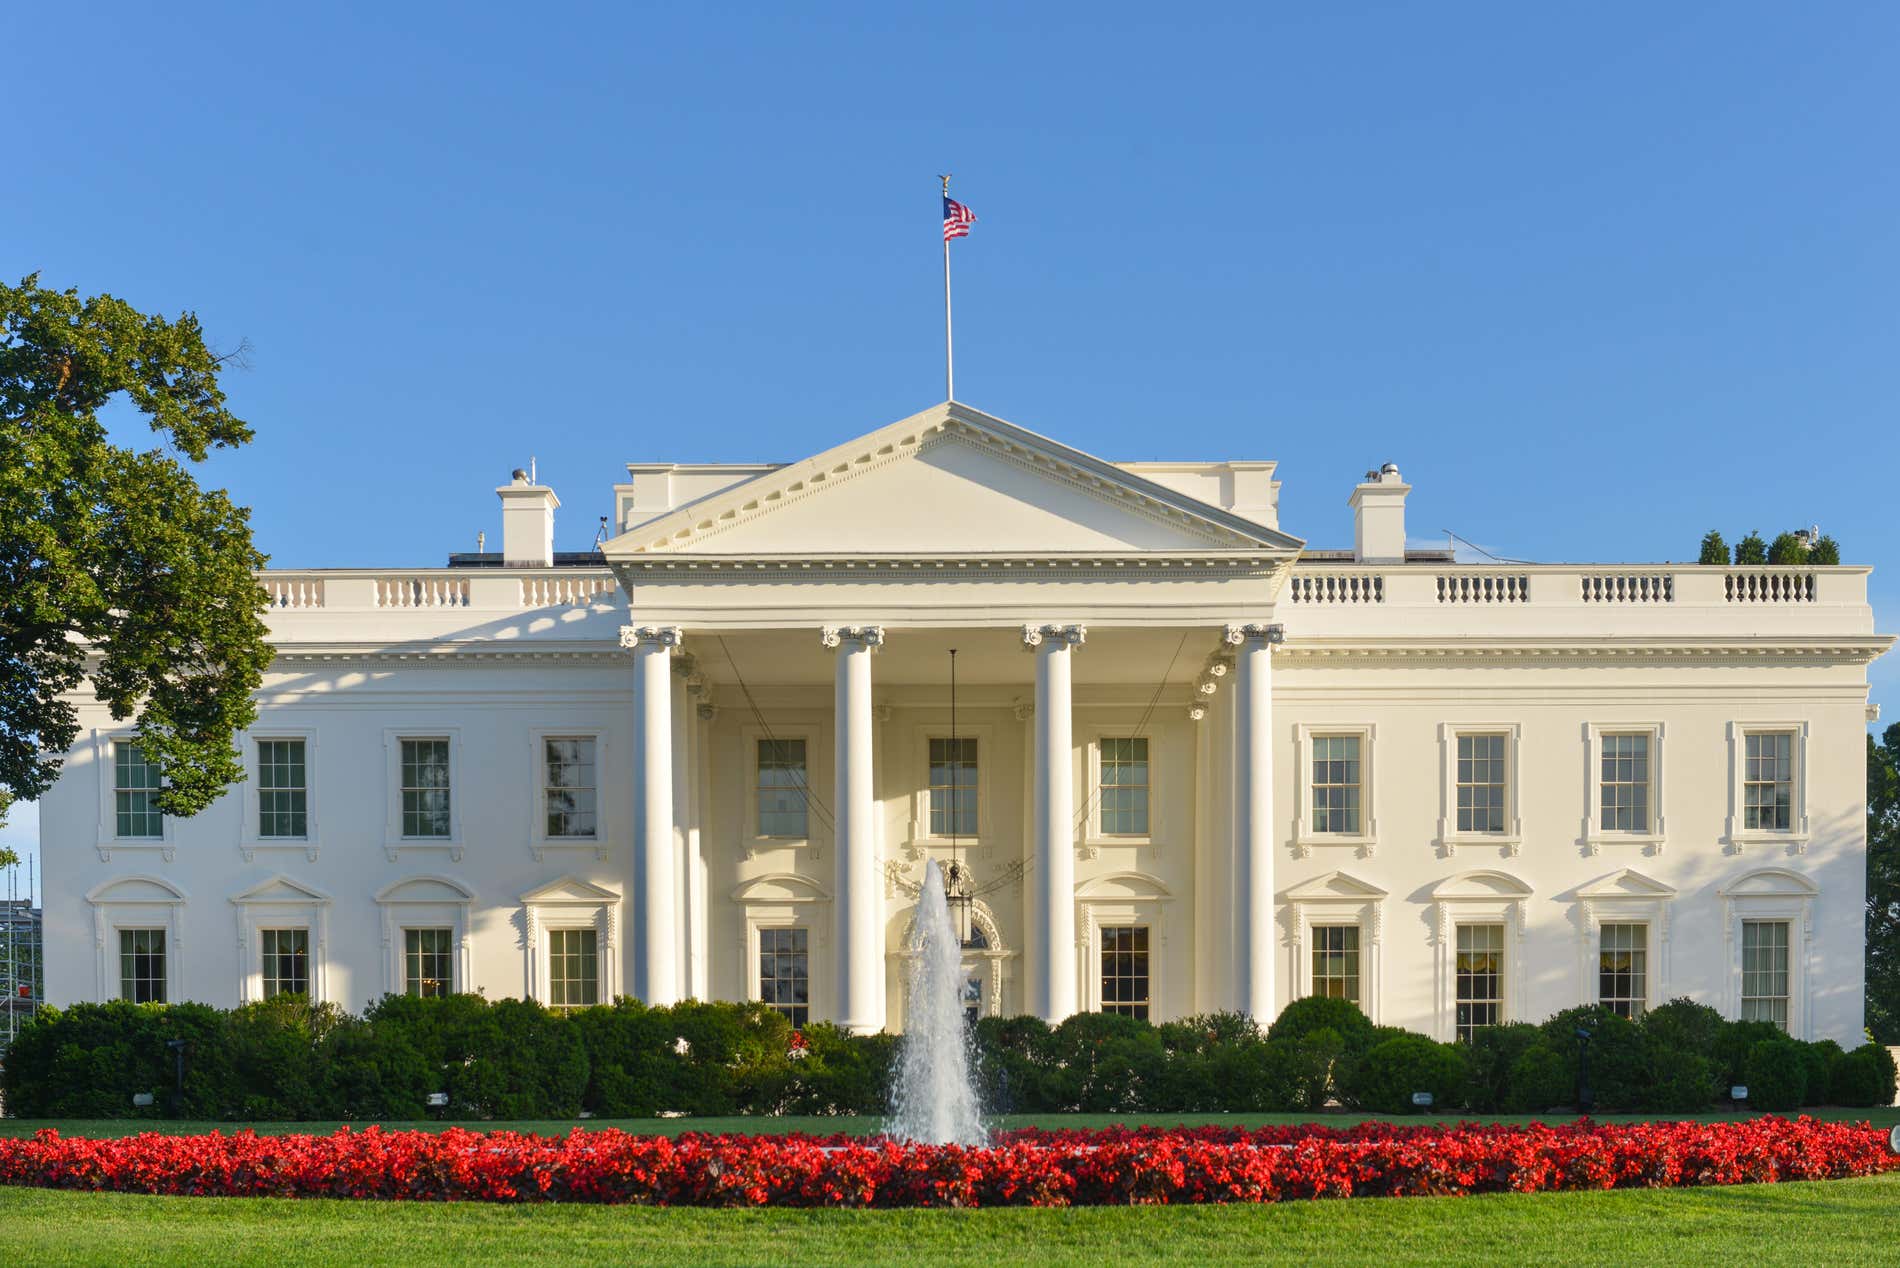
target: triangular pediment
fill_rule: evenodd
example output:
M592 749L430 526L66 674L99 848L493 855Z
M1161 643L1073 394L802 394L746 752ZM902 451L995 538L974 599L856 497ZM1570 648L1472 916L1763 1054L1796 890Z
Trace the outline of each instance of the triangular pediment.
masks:
M280 874L262 882L232 897L230 901L239 904L306 904L331 902L330 895Z
M614 891L573 876L568 876L523 894L519 901L525 905L583 904L596 906L605 903L618 902L620 895Z
M1281 896L1284 902L1308 902L1323 901L1360 902L1375 901L1386 897L1386 891L1341 871L1334 871L1288 888Z
M1621 898L1666 899L1675 897L1677 892L1674 888L1634 870L1625 868L1579 889L1577 893L1578 898L1595 900Z
M632 561L656 555L749 558L885 555L1136 554L1215 551L1298 552L1301 541L1136 475L1099 459L963 405L945 403L800 462L773 469L630 530L603 546L609 561Z

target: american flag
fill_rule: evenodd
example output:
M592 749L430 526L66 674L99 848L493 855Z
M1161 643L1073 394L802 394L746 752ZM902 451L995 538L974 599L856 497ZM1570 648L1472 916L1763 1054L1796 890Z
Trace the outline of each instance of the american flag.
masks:
M976 220L974 213L968 208L945 195L943 199L943 236L945 243L954 238L969 236L969 228Z

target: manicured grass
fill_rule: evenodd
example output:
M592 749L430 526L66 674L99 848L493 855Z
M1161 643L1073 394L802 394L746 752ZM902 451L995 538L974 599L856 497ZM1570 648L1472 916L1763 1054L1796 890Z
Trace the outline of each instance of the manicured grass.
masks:
M750 1116L745 1117L499 1121L446 1123L431 1121L383 1123L388 1128L434 1130L455 1126L481 1131L506 1130L563 1135L575 1127L592 1128L614 1127L637 1134L677 1135L689 1131L767 1134L797 1131L819 1134L871 1135L880 1131L884 1120L874 1117ZM1318 1114L1198 1114L1162 1115L1069 1114L1013 1116L992 1120L999 1127L1097 1128L1120 1124L1170 1126L1206 1124L1245 1127L1313 1122L1338 1128L1368 1121L1391 1121L1417 1124L1434 1120L1419 1116L1400 1118L1354 1113ZM29 1136L42 1127L55 1127L63 1136L109 1138L147 1131L186 1134L250 1129L265 1135L303 1133L328 1134L344 1124L332 1122L228 1123L199 1121L135 1120L46 1120L0 1119L0 1136ZM1815 1108L1801 1111L1817 1119L1870 1122L1886 1128L1900 1123L1900 1108L1870 1109ZM1757 1116L1749 1113L1711 1113L1699 1115L1603 1115L1598 1121L1729 1121ZM1450 1123L1461 1121L1522 1123L1571 1121L1562 1115L1449 1117L1435 1120Z
M1024 1261L1047 1263L1272 1261L1311 1263L1644 1262L1855 1263L1891 1261L1900 1227L1900 1173L1866 1179L1702 1189L1309 1202L1247 1207L946 1211L726 1211L578 1206L520 1206L259 1199L167 1198L0 1188L0 1264L261 1262L273 1265L340 1262L636 1262L853 1264Z

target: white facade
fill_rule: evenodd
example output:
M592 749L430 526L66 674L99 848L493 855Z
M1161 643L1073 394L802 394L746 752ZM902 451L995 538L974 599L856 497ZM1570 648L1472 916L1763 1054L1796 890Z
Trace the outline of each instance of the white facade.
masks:
M603 557L575 563L552 554L553 493L521 478L503 488L504 550L443 569L267 572L277 655L244 747L251 778L192 820L144 818L122 728L87 700L84 737L42 807L48 993L56 1003L137 993L229 1005L292 985L353 1009L415 980L560 1004L629 993L651 1000L808 996L808 1018L899 1030L906 931L925 859L962 859L974 875L971 1006L1055 1018L1120 1002L1157 1019L1234 1008L1265 1018L1312 990L1350 992L1376 1021L1452 1038L1461 1018L1536 1019L1607 992L1652 1005L1676 996L1783 1019L1796 1036L1860 1041L1867 664L1893 641L1874 632L1863 567L1733 568L1672 565L1469 565L1404 550L1404 485L1391 467L1352 491L1354 551L1313 551L1280 530L1271 462L1109 464L960 405L942 405L790 466L630 466Z

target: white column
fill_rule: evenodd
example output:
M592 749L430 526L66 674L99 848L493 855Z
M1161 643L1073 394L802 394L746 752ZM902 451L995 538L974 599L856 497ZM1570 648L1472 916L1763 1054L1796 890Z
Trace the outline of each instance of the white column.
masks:
M651 1006L671 1005L679 999L677 913L679 902L675 861L673 762L672 650L681 644L682 631L676 626L627 626L621 628L621 643L635 652L633 774L634 810L633 872L634 880L635 961L632 993Z
M1028 974L1028 1011L1055 1025L1077 1011L1074 874L1074 818L1071 649L1086 639L1084 626L1024 625L1023 643L1036 654L1036 688L1034 718L1034 831L1033 904L1029 916L1041 933Z
M874 1033L882 1029L884 993L881 903L876 842L871 681L871 654L885 639L881 626L827 627L821 633L824 645L836 650L834 731L835 735L836 933L838 1024L855 1033Z
M1236 891L1242 906L1240 957L1237 967L1237 1005L1263 1028L1274 1019L1275 912L1273 895L1271 705L1270 653L1273 645L1284 640L1283 628L1275 624L1228 625L1224 641L1236 648L1234 776Z

